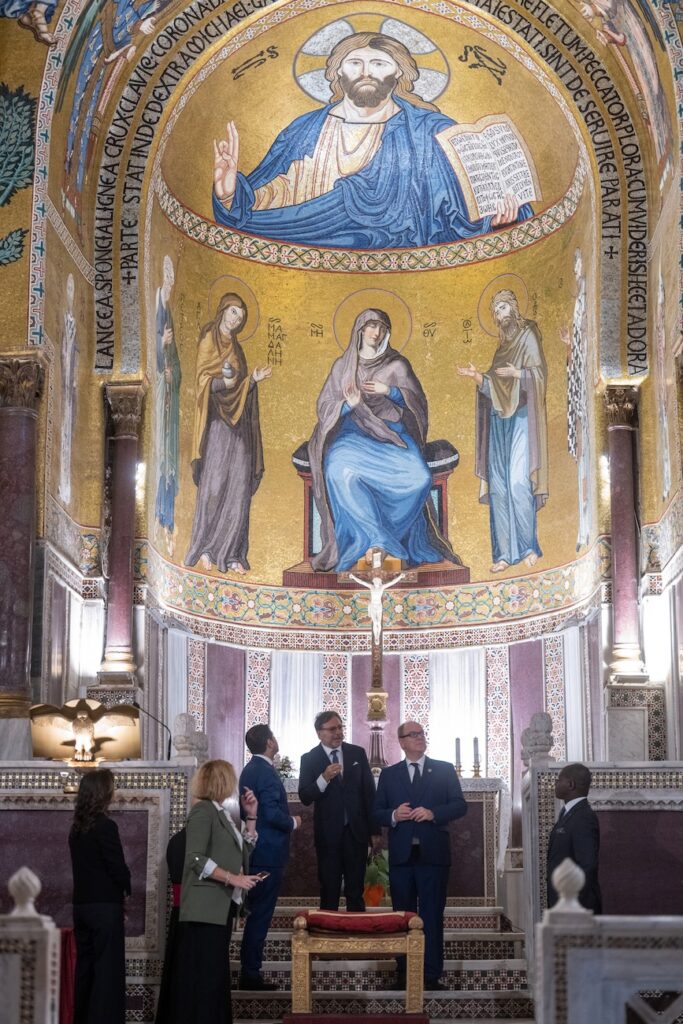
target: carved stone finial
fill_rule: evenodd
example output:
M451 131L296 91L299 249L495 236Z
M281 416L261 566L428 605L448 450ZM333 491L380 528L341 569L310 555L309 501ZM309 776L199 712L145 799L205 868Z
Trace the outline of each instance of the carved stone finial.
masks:
M548 913L575 913L584 915L590 913L586 908L582 907L578 900L578 895L585 884L585 872L570 858L565 858L553 872L551 877L552 883L559 895L558 901Z
M553 745L552 724L551 716L546 711L533 714L530 725L521 734L522 749L521 754L524 764L528 767L532 759L542 757L548 760L555 760L549 757L549 753Z
M629 427L635 429L638 425L637 411L639 394L638 388L631 386L607 386L605 393L605 399L608 427Z
M15 905L10 916L38 916L34 902L41 891L42 885L37 875L25 865L12 875L8 883L8 888Z
M111 413L111 417L114 428L114 434L115 438L128 437L138 438L142 413L142 402L145 390L144 385L139 383L135 384L109 383L104 386Z
M44 370L41 364L35 359L2 359L0 363L0 408L24 408L36 411L38 401L42 394L44 381Z

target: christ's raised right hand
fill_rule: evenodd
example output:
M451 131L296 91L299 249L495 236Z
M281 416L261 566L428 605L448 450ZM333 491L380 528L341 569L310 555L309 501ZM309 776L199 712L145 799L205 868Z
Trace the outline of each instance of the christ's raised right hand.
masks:
M217 197L222 203L231 199L235 193L239 158L239 134L233 121L227 123L226 140L214 141L214 190Z

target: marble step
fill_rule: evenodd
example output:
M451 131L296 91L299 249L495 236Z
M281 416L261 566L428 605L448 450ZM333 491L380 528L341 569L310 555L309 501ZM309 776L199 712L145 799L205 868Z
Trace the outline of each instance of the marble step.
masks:
M444 954L446 960L508 960L522 957L524 953L524 933L520 931L496 933L485 930L480 931L474 930L464 933L457 929L445 931L444 942ZM270 929L264 949L264 959L268 961L289 961L291 957L291 931ZM231 947L231 961L239 960L241 940L241 932L234 935Z
M375 960L349 960L315 959L312 965L312 992L322 994L351 995L355 994L363 997L390 992L395 972L395 964L392 958ZM479 993L483 992L518 993L527 991L526 961L513 959L496 961L449 960L445 962L442 983L448 986L448 992L443 994ZM279 993L289 992L291 988L291 966L289 962L264 962L262 972L264 979L277 984ZM238 980L238 971L233 967L233 982L236 987Z
M498 1021L533 1021L533 1002L528 991L455 991L426 994L423 1011L433 1021L458 1021L458 1024L474 1019L480 1022L487 1019ZM392 992L313 992L312 1011L313 1015L346 1015L383 1014L401 1015L405 1013L404 993ZM291 1012L291 1003L288 993L278 992L252 993L233 991L232 998L233 1021L250 1022L258 1021L268 1024L278 1021Z

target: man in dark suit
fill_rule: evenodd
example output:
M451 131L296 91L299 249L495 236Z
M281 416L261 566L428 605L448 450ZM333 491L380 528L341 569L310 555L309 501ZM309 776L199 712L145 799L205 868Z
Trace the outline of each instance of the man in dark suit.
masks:
M418 911L424 923L425 945L425 987L432 990L445 989L439 980L443 970L443 922L450 862L450 841L448 823L465 815L468 809L453 764L426 757L426 737L419 723L408 721L398 728L398 737L406 759L382 770L377 789L374 818L376 824L389 829L389 873L392 904L395 910ZM405 986L405 964L399 957L397 987Z
M375 785L365 750L361 747L343 742L343 726L340 718L334 711L320 712L315 719L315 727L321 742L301 758L298 796L304 805L314 804L314 839L317 857L321 909L338 911L343 878L347 911L365 911L363 894L366 860L372 831L372 812L375 793ZM373 844L378 846L378 836Z
M247 787L254 792L258 801L256 828L258 839L250 860L250 873L268 872L268 876L249 892L247 903L248 914L242 938L240 988L250 990L275 990L278 986L265 981L261 974L264 944L273 915L285 867L289 858L290 833L301 825L301 818L289 813L285 788L272 762L279 749L277 741L267 724L257 724L247 731L245 740L252 757L241 773L239 784L240 794Z
M549 837L547 856L547 884L548 908L554 906L559 897L551 882L552 871L568 856L585 872L585 884L579 895L581 905L597 914L602 914L601 893L598 878L598 869L600 834L598 818L588 802L587 797L592 779L590 770L580 762L564 766L559 773L555 785L555 797L565 803Z

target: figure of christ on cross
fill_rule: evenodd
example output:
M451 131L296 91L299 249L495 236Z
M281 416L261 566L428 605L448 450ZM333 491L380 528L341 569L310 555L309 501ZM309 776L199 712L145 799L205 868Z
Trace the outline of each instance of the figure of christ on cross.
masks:
M381 638L383 613L382 606L382 599L384 591L404 578L404 573L400 574L395 578L384 583L380 577L376 576L369 582L349 573L349 578L369 590L369 605L368 610L372 625L373 637L373 643L379 647Z

